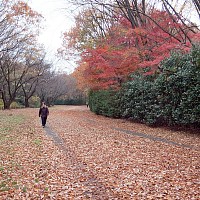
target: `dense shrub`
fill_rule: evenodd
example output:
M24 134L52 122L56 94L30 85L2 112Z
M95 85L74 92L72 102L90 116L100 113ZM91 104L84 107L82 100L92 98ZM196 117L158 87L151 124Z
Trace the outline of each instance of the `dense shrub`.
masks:
M32 96L29 100L29 106L33 108L37 108L40 107L41 102L40 98L36 96Z
M161 105L163 105L162 110L165 117L168 124L200 124L200 48L196 45L189 54L173 54L170 58L163 61L162 66L162 72L156 80L156 90L158 91L162 98L160 98ZM161 89L160 86L162 84L164 85L164 89Z
M89 94L89 106L91 110L92 111L97 114L98 114L110 117L118 117L119 115L119 111L118 100L116 95L116 91L108 90L102 90L98 91L91 91Z
M12 102L10 106L11 109L23 108L24 106L15 101L16 102Z
M24 106L19 103L16 101L15 101L11 103L10 108L11 109L23 108ZM4 100L0 99L0 110L4 109L4 106L3 101Z
M165 60L161 63L160 70L159 74L153 79L147 76L141 75L133 75L132 78L134 80L127 82L122 90L124 94L121 98L122 105L121 110L122 116L126 117L130 117L136 120L149 124L164 123L169 125L180 124L186 125L189 124L200 124L200 52L200 48L196 45L189 54L175 53L172 54L171 57Z
M143 122L146 123L151 124L155 123L158 118L159 114L159 102L158 102L156 97L157 97L156 91L154 91L154 82L153 82L151 77L149 76L144 76L141 74L135 74L131 76L132 80L132 81L127 82L122 89L120 93L121 102L120 111L122 117L129 118L139 122Z

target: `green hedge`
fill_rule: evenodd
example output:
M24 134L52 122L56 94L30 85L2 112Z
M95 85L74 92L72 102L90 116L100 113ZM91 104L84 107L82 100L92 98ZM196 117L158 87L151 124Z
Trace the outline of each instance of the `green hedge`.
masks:
M152 77L146 76L144 76L140 74L135 74L131 76L132 80L125 84L121 91L120 92L119 97L121 98L121 102L120 111L122 117L127 118L133 119L134 121L143 122L148 124L152 124L156 122L156 121L159 117L159 102L158 102L156 97L157 97L156 91L154 91L154 82L152 81Z
M55 105L85 105L85 100L83 99L60 99L62 100L57 100L55 101Z
M110 117L119 117L120 113L119 112L119 108L118 106L119 102L116 95L116 92L111 90L102 90L98 91L90 91L89 96L89 106L91 110L92 111L97 114L98 114Z
M163 61L160 66L158 71L153 75L151 77L141 73L136 73L131 76L131 80L126 83L118 93L109 91L101 91L91 92L89 96L90 100L90 107L95 113L113 117L118 116L131 119L148 124L186 125L200 125L200 46L194 46L189 54L173 53L170 58Z

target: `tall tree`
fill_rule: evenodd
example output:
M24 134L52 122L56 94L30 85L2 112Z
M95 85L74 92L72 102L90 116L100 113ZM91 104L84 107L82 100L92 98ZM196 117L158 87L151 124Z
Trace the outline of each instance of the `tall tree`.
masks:
M169 0L111 0L99 0L101 1L93 0L85 0L83 1L77 0L73 1L73 5L82 6L82 8L92 8L93 12L97 11L102 13L105 18L110 15L115 17L120 15L127 19L131 24L133 29L137 27L144 26L148 19L155 23L156 27L157 26L173 36L176 39L184 43L191 38L188 34L188 30L194 31L194 27L198 27L199 23L195 24L190 22L190 12L194 15L199 14L199 1L195 0L182 0L184 1L176 0L177 1ZM171 32L163 27L152 18L151 17L151 13L153 9L158 9L161 11L166 11L175 23L177 23L176 32ZM182 26L177 25L181 22ZM182 37L180 40L180 36Z
M42 79L42 78L46 71L50 70L51 65L46 62L48 61L45 61L45 55L40 54L36 55L32 55L26 59L26 64L29 69L28 73L24 76L23 80L23 84L21 84L21 88L23 93L25 107L29 107L29 100L36 92L36 90L39 85L39 80Z
M170 51L177 49L186 51L190 49L191 44L188 39L186 45L183 45L181 41L181 36L174 38L171 32L176 30L177 23L174 23L170 16L165 12L154 10L150 16L155 21L149 20L144 27L138 27L133 29L130 21L123 17L119 17L118 22L113 25L112 30L113 34L111 34L100 44L93 48L87 48L83 54L80 66L75 71L76 77L81 81L80 74L86 79L83 84L88 83L92 89L97 89L111 87L118 87L126 80L128 75L139 68L150 67L151 69L148 73L153 73L157 68L162 60L170 55ZM195 35L191 30L190 35L191 39L195 39ZM164 30L155 25L155 22L164 28ZM79 71L84 70L83 73ZM166 32L167 29L171 30Z
M30 71L33 67L27 64L27 59L32 51L37 52L36 37L38 32L38 28L33 28L37 26L35 26L35 22L39 22L40 17L37 13L33 12L29 6L25 3L20 1L4 1L4 0L0 2L2 6L0 12L0 32L1 30L0 38L0 78L2 98L4 102L4 108L7 109L9 108L11 103L15 99L17 92L24 82L25 81L25 77Z

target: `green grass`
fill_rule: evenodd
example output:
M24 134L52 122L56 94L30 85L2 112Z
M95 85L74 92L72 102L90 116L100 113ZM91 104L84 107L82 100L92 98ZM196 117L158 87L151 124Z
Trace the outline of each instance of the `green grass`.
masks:
M0 146L3 145L1 146L8 145L3 149L2 150L4 151L3 154L6 154L10 156L10 155L15 154L14 147L11 145L9 145L9 142L16 141L17 137L13 134L16 128L17 127L22 123L25 121L25 117L16 113L13 113L13 114L9 111L0 111ZM16 168L16 163L15 166L12 167L12 169L7 169L7 167L3 166L0 165L0 172L4 173L4 172L8 170L11 171ZM9 187L5 187L1 186L0 190L7 191ZM1 154L1 150L0 152ZM1 159L1 155L0 157Z
M0 167L0 171L4 171L4 167Z
M6 181L5 183L4 181L0 183L0 191L3 191L1 192L5 191L9 191L11 189L7 186Z
M27 192L27 188L25 186L22 188L22 192L26 193Z
M25 107L21 105L17 102L12 102L10 106L11 109L21 108ZM0 110L3 110L4 106L2 99L0 99Z
M14 125L22 123L25 119L24 116L20 115L15 115L6 113L5 114L3 110L0 115L1 120L1 124L9 125L13 126Z
M1 118L0 125L0 141L4 141L8 139L7 136L12 133L12 132L16 126L24 122L25 119L24 116L20 115L14 115L10 113L10 114L4 111L1 111L0 114L0 120Z
M39 146L41 145L42 141L39 139L35 139L34 141L34 145L35 144Z

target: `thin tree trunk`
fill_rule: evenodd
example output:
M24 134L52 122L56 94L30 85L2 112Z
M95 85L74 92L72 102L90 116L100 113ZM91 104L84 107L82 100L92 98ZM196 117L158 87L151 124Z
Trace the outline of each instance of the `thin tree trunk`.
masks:
M25 107L28 108L29 106L29 99L25 97Z
M3 101L5 111L6 110L10 109L10 106L12 102L8 101L7 102L4 98Z

